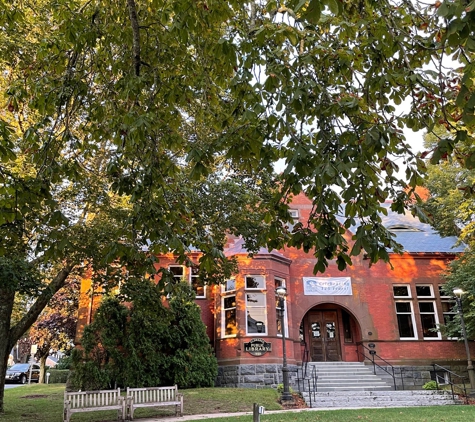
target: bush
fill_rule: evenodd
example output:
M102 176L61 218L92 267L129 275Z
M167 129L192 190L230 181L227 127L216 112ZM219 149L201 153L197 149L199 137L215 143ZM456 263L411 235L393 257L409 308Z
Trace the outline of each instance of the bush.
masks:
M71 368L72 362L71 356L69 356L65 355L59 359L54 369L61 370L68 370Z
M201 319L199 306L194 302L195 295L188 283L183 282L169 287L169 307L163 305L163 292L153 283L148 280L138 281L129 280L122 290L124 297L105 298L96 312L93 322L85 328L81 342L82 350L74 349L72 354L73 368L71 383L75 389L90 390L121 387L152 387L177 384L180 389L213 386L217 375L217 361L209 342L205 326ZM130 303L129 307L124 306L124 302Z
M436 382L437 381L430 381L428 382L422 386L423 389L428 390L438 390L438 386Z
M279 384L278 384L277 388L277 392L280 394L282 394L284 390L284 387L282 383L281 383ZM290 386L289 388L289 393L292 394L295 392L293 390Z
M49 382L50 384L55 383L66 383L69 374L69 370L65 369L61 370L62 369L50 369L46 372L50 373Z

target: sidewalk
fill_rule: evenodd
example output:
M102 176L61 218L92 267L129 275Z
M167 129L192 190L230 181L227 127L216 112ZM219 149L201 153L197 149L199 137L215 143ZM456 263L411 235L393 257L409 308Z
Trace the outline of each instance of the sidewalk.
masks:
M250 416L252 419L253 412L229 413L218 413L202 415L185 415L181 417L171 417L149 418L134 418L134 421L139 422L177 422L199 420L203 420L215 418L224 418L242 416ZM293 413L315 411L313 412L321 411L338 410L342 410L343 408L331 408L326 409L318 408L300 408L302 409L279 410L269 411L265 411L265 415L270 414ZM355 407L353 408L345 408L345 410L358 409L361 407Z

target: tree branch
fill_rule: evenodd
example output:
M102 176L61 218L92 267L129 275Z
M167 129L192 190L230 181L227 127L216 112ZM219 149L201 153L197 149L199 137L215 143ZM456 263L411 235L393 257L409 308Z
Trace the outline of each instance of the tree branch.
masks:
M140 36L138 18L137 16L135 0L127 0L127 3L129 11L129 16L131 23L133 34L133 59L135 71L135 76L140 76L140 71L141 61L140 54L141 56L140 45Z
M10 329L10 339L14 339L15 341L29 329L37 319L40 314L57 291L61 289L64 285L68 276L76 265L72 263L67 263L58 273L54 278L42 292L29 310L17 324Z

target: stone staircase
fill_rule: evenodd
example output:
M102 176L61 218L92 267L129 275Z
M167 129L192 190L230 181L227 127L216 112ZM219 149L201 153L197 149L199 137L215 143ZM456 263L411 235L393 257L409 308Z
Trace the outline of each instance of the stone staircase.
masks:
M385 381L378 375L374 375L371 367L359 362L325 362L319 363L313 362L308 364L307 373L307 378L299 381L299 389L308 406L314 408L358 408L381 407L407 407L462 404L458 397L454 399L450 393L442 391L411 390L403 391L394 391L394 386ZM314 383L314 374L318 377Z
M455 401L449 392L429 390L409 390L405 391L344 391L322 392L311 393L303 391L302 395L308 406L312 408L365 408L380 407L384 408L391 407L407 407L428 406L447 405L464 404L456 395Z
M365 391L392 390L393 386L385 381L379 376L373 374L372 367L368 366L361 362L309 362L307 368L307 376L313 378L312 373L318 377L316 380L316 388L318 392L347 391ZM305 387L308 390L308 381ZM311 385L309 389L314 389Z

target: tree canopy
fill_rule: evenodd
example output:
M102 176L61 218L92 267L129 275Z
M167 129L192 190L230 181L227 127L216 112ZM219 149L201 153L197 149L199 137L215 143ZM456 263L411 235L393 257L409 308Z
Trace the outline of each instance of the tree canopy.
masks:
M372 262L388 258L386 249L398 247L381 223L382 201L393 199L392 210L402 212L409 204L425 166L423 159L414 155L404 137L403 128L432 130L438 123L448 126L452 136L441 138L430 152L434 163L459 150L454 143L464 143L459 155L462 166L471 167L475 162L471 128L473 123L472 6L462 0L428 3L404 0L291 0L287 1L159 0L1 0L0 5L0 301L0 338L7 339L0 351L0 412L3 408L3 376L9 349L36 319L54 293L63 286L69 275L86 263L92 267L98 282L107 279L108 267L119 262L138 274L152 273L155 254L173 252L183 261L191 246L201 249L200 274L216 283L234 268L222 253L225 229L244 237L251 250L262 244L274 249L288 245L312 251L317 259L315 271L324 272L331 259L343 270L355 255L365 252ZM290 198L303 191L313 203L309 221L290 233L285 228ZM37 298L19 323L9 324L15 293L28 293ZM350 242L344 230L361 223ZM275 163L282 163L283 172L274 175ZM400 167L406 167L405 178L397 175Z

